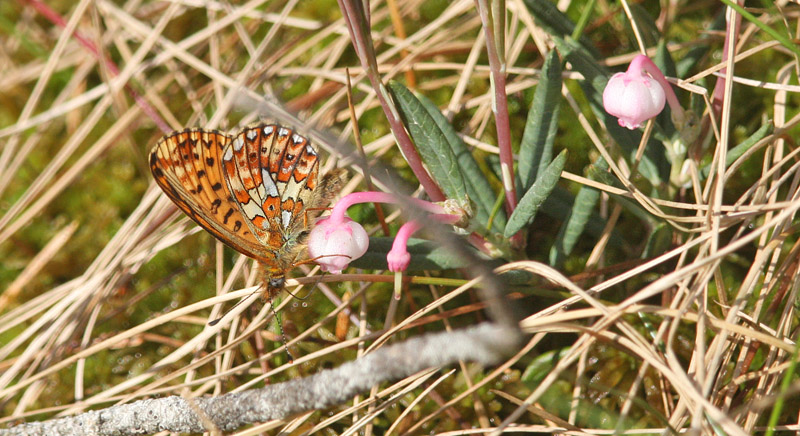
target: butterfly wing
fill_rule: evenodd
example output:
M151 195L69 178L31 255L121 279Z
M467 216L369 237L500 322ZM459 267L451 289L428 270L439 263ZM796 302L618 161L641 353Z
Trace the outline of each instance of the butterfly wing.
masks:
M157 183L172 201L185 213L207 231L226 244L243 254L262 262L268 262L274 257L253 234L248 221L242 214L224 178L221 159L223 151L230 142L231 138L219 132L199 129L188 129L165 136L157 143L150 155L150 169Z
M307 139L287 128L275 125L262 125L246 129L234 138L225 151L223 161L229 187L241 207L253 234L264 244L279 250L301 229L296 223L305 221L304 211L316 187L319 168L319 156Z
M306 209L310 207L317 189L320 163L317 151L310 143L308 139L286 128L281 136L281 130L275 143L285 150L281 155L273 154L270 160L270 173L276 181L281 195L281 218L280 225L288 232L296 233L308 226L307 218L305 214Z

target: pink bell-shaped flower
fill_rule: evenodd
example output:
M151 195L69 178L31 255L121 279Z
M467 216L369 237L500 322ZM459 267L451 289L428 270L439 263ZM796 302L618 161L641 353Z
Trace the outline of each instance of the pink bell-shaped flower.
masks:
M367 233L360 224L348 218L341 220L333 220L328 217L319 221L309 234L308 243L309 256L314 259L316 263L320 265L322 270L337 274L347 267L351 261L364 255L368 249L369 241Z
M629 129L636 129L649 119L659 114L665 106L665 94L661 85L654 79L646 74L640 69L636 71L630 69L626 72L614 74L609 80L603 94L603 102L605 110L612 115L617 116L620 125Z
M609 80L603 93L603 102L605 110L609 113L619 118L619 124L630 129L635 129L639 127L647 120L659 114L665 106L665 100L670 106L672 113L672 121L681 130L687 121L687 116L680 104L670 83L654 63L646 56L641 54L634 57L625 73L614 74Z

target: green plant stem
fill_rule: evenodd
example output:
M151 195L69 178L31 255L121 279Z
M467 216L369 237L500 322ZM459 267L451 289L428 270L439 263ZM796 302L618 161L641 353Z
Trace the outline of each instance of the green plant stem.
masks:
M796 379L795 373L798 360L798 352L800 352L800 347L796 346L794 352L793 356L788 368L784 373L778 397L776 398L775 405L772 409L770 415L765 436L772 436L777 425L783 408L786 403L786 394L791 387L792 381Z
M576 26L571 35L574 40L579 40L582 33L587 24L592 11L597 0L590 0L584 7L578 22L577 22Z

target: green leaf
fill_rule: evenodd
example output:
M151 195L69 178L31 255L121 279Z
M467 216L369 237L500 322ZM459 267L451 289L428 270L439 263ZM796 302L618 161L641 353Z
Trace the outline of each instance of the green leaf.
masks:
M758 130L740 144L729 150L726 155L726 168L732 164L737 159L758 142L773 132L773 122L770 121L761 126ZM700 174L703 179L707 178L712 170L711 162L700 170Z
M565 38L572 35L576 27L575 23L562 13L552 1L548 0L524 0L524 2L536 22L549 34L554 37ZM579 40L584 49L588 50L595 56L599 56L594 47L590 39L586 36L582 35Z
M504 233L504 237L510 237L532 222L540 207L555 187L559 179L564 166L566 162L566 150L563 150L547 167L533 185L525 194L510 217Z
M629 5L632 17L642 37L645 46L650 47L657 44L662 37L657 25L648 11L644 7L639 4L631 2ZM637 41L629 20L625 20L626 27L629 32L630 39L633 46L637 46Z
M676 76L677 72L675 63L665 41L661 40L658 44L656 52L653 61L660 70L667 76Z
M647 222L651 226L656 226L664 222L662 219L655 216L650 212L643 208L638 202L634 201L627 197L620 195L609 193L609 196L613 198L617 202L626 210L643 222ZM614 187L628 191L624 185L606 169L608 168L601 169L597 166L592 166L587 170L587 175L589 179ZM590 230L588 226L586 230Z
M663 222L657 224L652 230L648 236L641 258L646 259L657 256L665 252L669 249L672 242L673 232L671 226Z
M551 374L556 364L569 353L570 348L561 348L563 349L546 351L539 355L532 358L529 364L525 369L521 378L521 381L532 389L536 389L539 385L547 376Z
M461 200L467 197L467 193L463 178L455 156L444 134L417 98L403 85L392 80L388 86L394 96L399 111L431 176L438 184L447 197L451 199Z
M565 222L570 218L575 202L575 195L567 189L557 185L556 187L540 209L540 212L552 219L561 222ZM606 223L605 219L600 215L596 209L593 209L585 227L584 232L594 238L599 238L603 233ZM620 240L615 233L615 237L609 241L609 247L621 248Z
M541 76L529 111L525 129L520 147L518 170L521 180L520 190L526 190L536 181L537 177L546 167L552 158L552 151L557 129L561 97L562 73L560 61L557 53L553 50L548 55L541 70Z
M550 251L550 264L555 265L561 262L562 259L569 255L586 227L589 219L600 196L600 192L596 189L582 186L577 194L569 217L562 226ZM602 170L607 169L607 163L600 156L594 164Z
M788 50L793 52L796 56L800 57L800 49L795 42L792 41L791 34L787 35L779 32L768 25L741 6L730 0L720 0L726 5L733 9L744 18L764 32L771 36Z
M703 59L705 59L713 47L708 44L695 44L679 57L676 63L676 72L675 76L681 78L685 78L690 72L695 70ZM718 13L714 16L713 20L706 28L703 32L710 33L717 31L723 31L727 24L725 17L727 8L720 8ZM692 92L692 96L696 95Z
M493 191L486 176L481 170L469 149L434 103L425 96L419 95L418 99L428 114L434 121L444 135L456 159L465 183L467 193L475 205L475 217L482 226L486 227L497 193ZM497 231L502 232L506 224L506 218L505 211L501 209L495 216L493 222L493 228Z

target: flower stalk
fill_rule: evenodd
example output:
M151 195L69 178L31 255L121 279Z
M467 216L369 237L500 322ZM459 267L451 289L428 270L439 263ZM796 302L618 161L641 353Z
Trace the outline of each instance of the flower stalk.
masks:
M347 195L337 202L332 209L330 215L319 221L309 235L309 255L327 271L339 273L353 260L362 256L367 250L368 239L363 227L346 216L346 211L350 206L360 203L410 203L422 211L430 213L432 219L447 224L458 224L464 217L456 213L451 213L442 205L414 198L402 198L388 193L372 191L373 192L358 192ZM410 254L407 249L408 239L424 225L416 220L411 220L400 227L391 249L387 256L387 262L390 272L401 272L406 270L410 262Z

